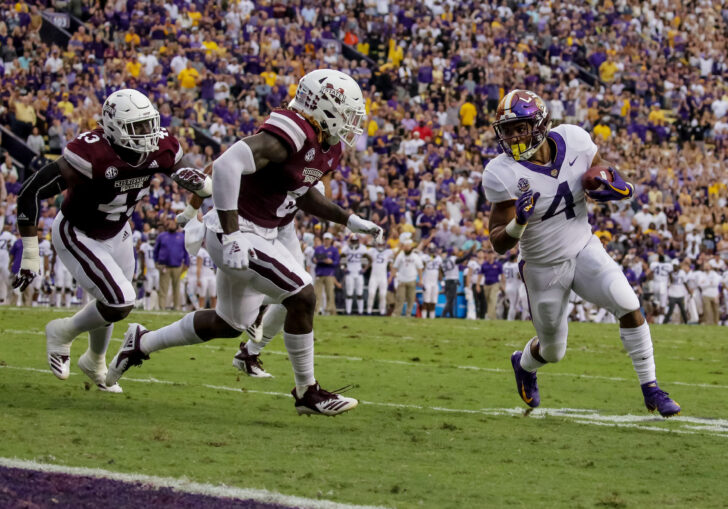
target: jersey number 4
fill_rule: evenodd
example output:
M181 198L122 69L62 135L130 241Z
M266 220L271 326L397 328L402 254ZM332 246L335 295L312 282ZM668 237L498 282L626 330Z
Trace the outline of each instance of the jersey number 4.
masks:
M557 192L550 206L542 218L542 220L546 220L563 212L566 216L567 220L575 217L574 206L574 199L567 182L563 182L557 187ZM565 203L564 208L557 211L557 209L563 199Z

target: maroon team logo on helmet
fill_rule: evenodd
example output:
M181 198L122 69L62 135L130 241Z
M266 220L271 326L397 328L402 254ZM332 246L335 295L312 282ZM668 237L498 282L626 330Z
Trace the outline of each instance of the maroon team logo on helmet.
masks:
M493 125L499 145L506 154L517 160L530 158L545 140L550 128L550 115L543 100L536 94L530 91L517 89L510 92L499 103L496 114L496 120ZM506 127L521 122L526 122L531 130L527 134L513 133Z
M345 92L343 88L335 88L333 84L327 82L326 87L322 88L322 93L326 95L337 104L342 104L345 99Z
M523 193L527 192L530 188L530 184L527 178L521 177L523 178L520 178L517 184L518 190L522 193Z
M109 102L104 106L103 115L113 119L115 115L116 111L116 104L114 103Z

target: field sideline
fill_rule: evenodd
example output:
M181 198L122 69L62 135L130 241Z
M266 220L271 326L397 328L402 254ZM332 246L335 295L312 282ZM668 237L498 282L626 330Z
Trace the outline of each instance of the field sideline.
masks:
M594 507L724 507L728 488L721 488L728 461L722 452L728 444L728 409L724 403L728 380L723 365L728 356L725 327L658 326L653 328L659 382L683 407L683 415L667 421L646 412L631 364L620 344L616 325L571 324L570 347L564 360L539 372L543 406L527 415L516 393L508 356L533 334L530 323L354 317L318 318L316 324L317 376L326 389L355 384L349 394L361 400L359 408L338 418L298 418L291 399L292 375L280 337L260 357L275 379L259 380L240 375L230 364L238 343L229 339L156 353L140 368L133 368L121 382L125 392L118 396L92 391L74 364L87 345L83 337L74 342L72 376L65 383L54 378L46 367L43 328L47 321L64 313L46 309L0 308L0 458L176 479L342 503L394 507ZM132 312L132 320L153 328L172 322L179 314ZM107 360L114 354L127 323L117 324Z

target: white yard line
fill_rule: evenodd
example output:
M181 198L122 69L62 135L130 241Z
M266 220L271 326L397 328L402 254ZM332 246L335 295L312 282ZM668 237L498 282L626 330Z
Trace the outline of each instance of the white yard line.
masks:
M490 373L511 373L510 369L491 368L467 365L440 365L428 363L386 359L363 358L356 356L317 354L316 357L322 359L330 359L357 362L367 362L418 367L444 368L485 372ZM592 380L625 381L634 381L634 378L614 377L573 373L553 372L548 372L548 376L552 376ZM661 380L664 385L676 385L692 387L718 389L728 389L727 385ZM45 335L45 332L17 329L5 329L3 333L19 334ZM267 348L261 353L283 356L288 356L287 352ZM224 345L196 345L201 348L219 351ZM111 341L119 343L124 341L120 338L112 338Z
M68 466L44 463L13 458L0 458L0 466L53 473L59 473L113 480L128 483L141 483L157 488L170 488L179 492L243 500L255 500L261 502L279 504L294 507L304 507L314 509L381 509L375 506L350 505L324 500L318 500L286 495L266 490L242 488L194 482L184 478L180 479L174 478L122 473L101 469Z
M592 409L554 408L541 407L527 413L523 407L466 409L435 406L369 401L361 400L361 404L374 406L440 412L438 413L497 416L526 417L540 419L550 417L558 417L578 424L623 427L651 431L685 434L708 434L728 439L728 419L703 418L688 416L677 416L669 419L669 426L661 427L652 424L666 421L657 415L608 415ZM242 393L247 393L290 398L292 394L273 391L263 391L239 387L202 384L200 386L208 389ZM122 381L186 386L193 387L198 385L183 382L177 382L152 378L132 378L124 377ZM8 366L0 366L2 368L44 373L50 375L50 371L35 368Z

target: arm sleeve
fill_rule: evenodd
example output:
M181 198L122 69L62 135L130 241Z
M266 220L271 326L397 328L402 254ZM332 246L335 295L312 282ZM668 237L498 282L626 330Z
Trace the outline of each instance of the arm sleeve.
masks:
M256 169L255 160L251 149L245 141L239 140L213 162L213 200L216 210L237 210L242 175L255 173Z
M37 226L39 210L39 202L44 199L52 197L63 191L68 186L60 171L59 165L54 161L41 169L34 174L25 182L18 195L18 224L22 226Z

